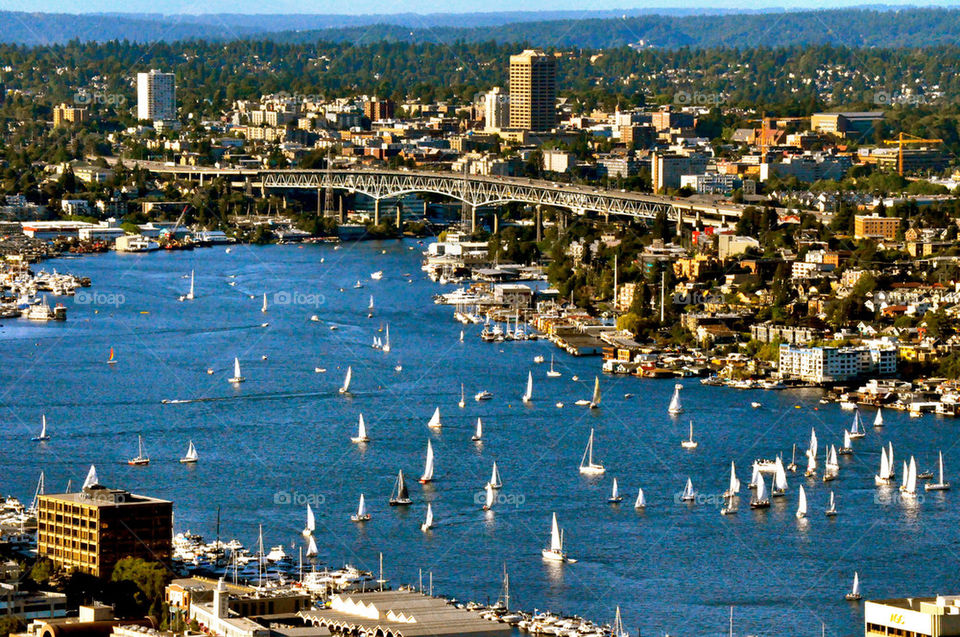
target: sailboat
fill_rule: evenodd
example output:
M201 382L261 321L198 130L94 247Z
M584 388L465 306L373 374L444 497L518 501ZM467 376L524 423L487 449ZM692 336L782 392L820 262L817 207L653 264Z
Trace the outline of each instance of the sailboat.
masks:
M343 385L339 390L339 394L348 394L352 377L352 366L348 366Z
M752 466L752 472L750 481L748 486L751 490L756 488L761 474L759 466L756 462Z
M735 462L731 461L730 477L728 489L723 495L723 497L730 497L738 494L740 489L740 482L736 476Z
M845 595L845 599L849 601L859 601L861 598L861 590L858 572L855 572L854 577L852 588L850 592Z
M736 514L739 510L738 506L739 498L737 495L730 495L725 497L725 505L721 508L720 513L724 515Z
M767 494L765 481L762 474L757 474L757 485L756 490L752 496L750 503L751 509L770 508L770 500Z
M619 604L616 608L615 619L610 633L610 637L630 637L629 631L624 628L621 616Z
M460 330L459 342L462 343L464 342L464 330Z
M459 402L458 403L458 407L462 409L464 408L466 403L465 402L464 386L465 385L461 384L461 397Z
M356 522L365 522L371 520L371 515L367 512L364 495L361 493L358 506L357 513L351 517L351 521Z
M837 478L840 469L839 465L837 452L834 445L831 445L826 454L823 481L826 482L831 481Z
M366 443L370 440L367 434L364 419L362 413L359 415L358 430L356 437L351 437L351 442L356 443Z
M532 372L528 370L528 377L525 392L522 397L522 401L529 404L532 400L533 384Z
M385 328L385 334L384 341L382 347L382 351L386 353L391 351L390 339L389 322Z
M683 409L680 398L680 391L683 387L680 383L675 384L674 391L668 407L668 413L671 415L678 415L683 413Z
M915 496L916 494L917 472L915 458L911 456L902 485L900 489L901 493L906 496Z
M553 513L552 520L550 546L541 550L543 559L553 562L570 563L576 562L576 560L569 557L563 547L563 535L558 525L556 513Z
M834 493L832 490L830 493L829 502L828 506L824 514L828 517L832 517L837 515L837 511L836 506Z
M135 466L140 466L149 464L150 460L148 456L144 452L142 441L142 436L138 436L138 452L137 456L129 460L128 461L128 465Z
M471 439L472 441L477 442L482 442L482 423L480 417L478 417L477 422L476 429L474 434Z
M685 449L693 449L697 448L698 444L693 438L693 424L691 419L689 426L689 439L681 441L681 446Z
M494 489L498 489L502 488L502 483L496 462L494 461L490 480L488 483L489 486Z
M613 504L619 504L623 499L619 492L618 483L617 479L614 477L613 482L611 495L608 499L608 503Z
M490 483L485 484L485 494L484 503L481 510L487 511L491 511L495 502L495 498L494 489Z
M944 480L944 470L942 452L941 450L938 457L938 481L935 483L928 483L923 486L926 491L941 491L950 489L950 484Z
M561 376L561 372L555 371L554 366L554 358L552 353L551 358L550 367L546 374L550 378L555 378Z
M637 497L635 501L634 508L637 509L644 509L646 506L646 502L644 493L642 488L639 488Z
M235 359L233 376L228 379L228 382L236 384L241 383L245 381L245 379L242 375L239 360L236 356Z
M604 474L605 470L604 466L599 463L594 463L593 458L594 434L594 430L591 428L590 436L579 467L579 472L584 475L590 475L592 476Z
M882 409L878 407L878 409L873 422L873 427L882 427L884 424Z
M595 383L592 397L588 407L591 409L595 409L599 407L601 399L601 393L600 389L599 378L595 376Z
M47 432L47 425L45 415L42 415L42 424L41 431L38 436L31 438L32 441L36 441L40 442L49 441L50 437Z
M374 305L374 300L372 295L371 294L369 301L368 309L368 313L367 317L372 319L373 315Z
M406 506L412 504L405 482L402 470L400 470L397 477L389 502L389 506Z
M307 502L306 509L306 525L301 534L305 537L311 537L316 528L315 517L311 505Z
M186 300L194 300L195 296L195 283L194 270L191 270L191 276L190 287L189 291L186 296Z
M198 462L199 458L198 454L193 442L191 440L188 445L188 449L184 457L180 458L179 462L183 464L194 464Z
M681 502L691 502L695 500L696 496L692 484L692 480L688 477L686 484L680 498Z
M807 501L803 485L800 485L799 489L798 502L798 507L796 512L796 516L798 519L802 519L806 517L807 511Z
M889 456L886 448L882 446L881 451L880 467L879 472L875 477L875 485L887 485L892 483L895 476L891 460L891 456Z
M838 451L838 455L850 455L853 453L852 444L852 440L850 436L850 432L844 429L844 438L843 443L841 447Z
M865 437L865 432L863 431L861 415L858 407L855 411L854 418L849 434L851 439L859 439Z
M420 526L422 532L427 532L433 528L433 515L431 503L428 503L424 522Z
M308 541L308 547L306 553L306 557L309 559L315 558L318 553L318 548L314 537L310 534Z
M780 497L784 496L788 487L786 473L780 456L777 456L775 463L775 470L772 483L771 493L772 497Z
M263 295L262 309L260 310L264 313L266 313L268 308L267 295L265 292Z
M115 354L114 349L115 348L111 347L109 353L107 364L112 365L116 364Z
M438 429L442 427L442 423L440 417L440 412L439 407L437 407L428 422L427 425L429 428Z
M423 473L419 480L420 483L425 484L432 482L434 474L434 454L431 442L432 441L428 440L426 455L425 465Z
M805 477L812 477L816 475L817 463L816 456L818 448L818 444L815 429L812 429L810 443L807 452L808 459L807 468L805 472Z

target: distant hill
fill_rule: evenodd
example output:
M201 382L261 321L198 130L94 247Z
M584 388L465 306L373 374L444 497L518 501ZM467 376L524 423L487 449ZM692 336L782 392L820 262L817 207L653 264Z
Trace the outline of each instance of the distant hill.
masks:
M83 41L129 40L136 42L177 41L195 39L215 40L264 39L290 43L306 43L318 41L368 43L378 41L423 42L526 42L542 46L604 48L623 46L670 48L688 47L701 48L730 47L743 48L830 44L854 47L908 48L955 44L960 40L960 9L876 7L812 11L787 11L667 10L661 9L589 11L513 12L459 14L327 15L250 15L228 14L162 16L150 14L59 14L0 12L0 42L33 46L63 43L75 39Z

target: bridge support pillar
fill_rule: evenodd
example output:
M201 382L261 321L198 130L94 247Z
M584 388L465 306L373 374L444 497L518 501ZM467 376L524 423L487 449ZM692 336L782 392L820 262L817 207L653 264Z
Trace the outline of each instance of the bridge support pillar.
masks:
M543 227L542 208L541 204L536 204L535 209L535 220L536 240L539 244L543 239Z
M323 210L321 195L322 191L319 187L316 194L317 196L316 214L318 218L323 216L326 211Z
M345 224L347 220L346 215L344 204L344 197L342 194L338 196L339 208L339 224Z
M398 200L396 208L396 228L401 231L403 222L402 219L402 205Z
M374 225L380 225L380 198L374 200Z
M204 185L204 174L205 173L201 172L199 174L199 186L202 188Z
M470 223L471 233L475 233L477 230L477 215L476 206L472 204L469 204L470 218Z
M425 220L427 217L428 209L428 205L426 200L425 199L422 203L422 215Z
M499 216L496 210L493 213L492 223L493 231L495 235L499 233Z

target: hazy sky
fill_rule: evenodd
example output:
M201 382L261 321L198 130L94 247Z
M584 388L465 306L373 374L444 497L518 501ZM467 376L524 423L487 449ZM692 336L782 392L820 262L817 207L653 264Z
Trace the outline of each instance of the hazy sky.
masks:
M397 0L387 3L380 0L126 0L122 3L112 0L0 0L0 10L36 12L59 12L76 13L99 12L150 13L176 14L219 13L261 14L265 13L302 14L324 14L451 13L488 11L545 10L589 10L646 7L684 7L746 8L750 9L788 7L792 9L852 6L861 6L868 3L863 0L822 0L793 2L782 0L709 0L678 1L664 0L646 3L635 0L530 0L520 3L515 0L487 0L480 4L473 0ZM886 0L874 4L913 6L960 6L960 0L935 0L923 2L904 0Z

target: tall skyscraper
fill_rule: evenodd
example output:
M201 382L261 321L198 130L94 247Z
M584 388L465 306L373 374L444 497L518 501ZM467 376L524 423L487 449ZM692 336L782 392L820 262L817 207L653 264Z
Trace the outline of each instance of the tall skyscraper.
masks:
M174 73L164 73L154 69L146 73L138 73L137 82L138 106L137 104L138 120L175 120L176 115L175 78Z
M521 54L510 56L509 87L510 96L509 107L509 122L511 128L535 131L548 131L556 126L556 65L555 58L539 50L525 50Z
M503 88L495 87L484 95L484 111L485 129L489 131L494 131L509 127L509 96L503 92Z

